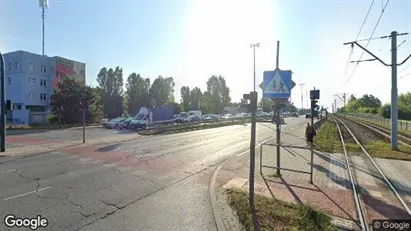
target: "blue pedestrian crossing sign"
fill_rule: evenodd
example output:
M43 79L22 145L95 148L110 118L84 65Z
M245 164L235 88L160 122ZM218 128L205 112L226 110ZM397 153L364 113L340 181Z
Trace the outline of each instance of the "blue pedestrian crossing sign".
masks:
M289 98L291 94L291 87L292 79L291 81L292 71L288 70L284 71L278 70L274 70L276 71L265 71L263 75L263 97L270 98Z

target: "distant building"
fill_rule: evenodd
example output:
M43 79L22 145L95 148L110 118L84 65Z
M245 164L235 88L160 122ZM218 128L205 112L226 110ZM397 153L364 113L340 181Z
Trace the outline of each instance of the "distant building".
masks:
M50 96L53 92L55 82L65 76L69 76L77 78L85 83L85 63L83 63L56 56L49 57L24 51L16 51L4 54L6 73L6 99L11 99L13 103L13 111L9 112L7 116L9 120L24 122L26 124L43 124L47 123L47 115L51 113Z

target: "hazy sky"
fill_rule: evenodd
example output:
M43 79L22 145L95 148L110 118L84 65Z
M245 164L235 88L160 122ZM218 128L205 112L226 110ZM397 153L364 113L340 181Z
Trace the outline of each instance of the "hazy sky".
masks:
M283 1L267 0L237 1L211 0L172 1L104 0L51 0L46 15L46 55L59 56L85 62L87 83L96 85L96 76L100 68L120 66L124 72L124 79L133 72L152 79L159 75L174 77L176 98L179 102L181 86L206 88L206 81L213 73L225 76L233 101L239 101L243 94L253 90L253 53L249 43L260 43L261 47L256 49L256 71L257 85L262 81L263 71L275 69L276 41L280 39L280 68L294 71L293 79L297 84L304 83L304 108L306 104L306 90L315 87L321 90L320 103L330 107L336 93L347 93L361 96L366 93L373 94L385 102L390 101L391 69L376 61L360 63L351 78L347 80L356 64L350 64L346 76L344 74L351 48L342 44L355 39L372 1L354 0L317 0ZM5 53L19 49L41 54L41 11L36 0L0 0L0 50ZM385 36L395 30L401 33L411 32L411 0L390 0L373 37ZM369 38L387 0L376 0L358 39ZM386 62L391 64L391 39L371 40L368 48ZM397 69L399 94L411 90L411 60ZM398 44L406 40L398 49L398 60L401 61L411 53L411 42L409 35L398 37ZM292 101L301 108L301 88L298 86L292 90ZM356 46L351 60L357 60L362 52ZM365 54L362 59L372 58ZM360 42L364 47L367 42Z

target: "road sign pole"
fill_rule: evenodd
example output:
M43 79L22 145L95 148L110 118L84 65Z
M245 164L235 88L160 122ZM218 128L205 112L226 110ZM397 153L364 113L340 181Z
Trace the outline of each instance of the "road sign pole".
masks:
M83 106L82 115L83 130L83 143L85 143L85 126L86 122L85 124L86 116L86 111L84 107L86 106Z
M6 119L5 102L6 98L5 79L5 63L3 55L0 52L0 81L1 87L0 91L1 105L1 117L0 130L1 134L0 141L0 152L5 152L5 146L6 126Z
M281 121L280 119L281 109L277 109L276 112L276 139L277 147L276 145L277 157L277 166L276 173L278 177L281 175L280 168L281 167L280 160L280 148L281 136L280 125Z
M259 223L255 208L254 197L254 188L255 166L255 154L256 132L256 117L257 103L258 99L257 92L256 93L255 91L250 93L251 104L252 108L251 131L250 152L250 162L249 183L249 203L252 213L252 218L254 230L258 231L260 230Z

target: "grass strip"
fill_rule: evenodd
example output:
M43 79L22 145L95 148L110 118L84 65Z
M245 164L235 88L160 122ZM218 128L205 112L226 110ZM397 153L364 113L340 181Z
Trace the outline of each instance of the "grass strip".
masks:
M262 230L272 231L273 230L296 230L294 231L306 230L327 231L336 229L331 223L331 218L321 211L305 205L300 205L279 200L259 195L255 195L255 203L258 217L260 224ZM237 214L240 222L246 230L253 230L251 211L248 200L248 193L246 192L235 189L228 189L227 192L229 204Z

